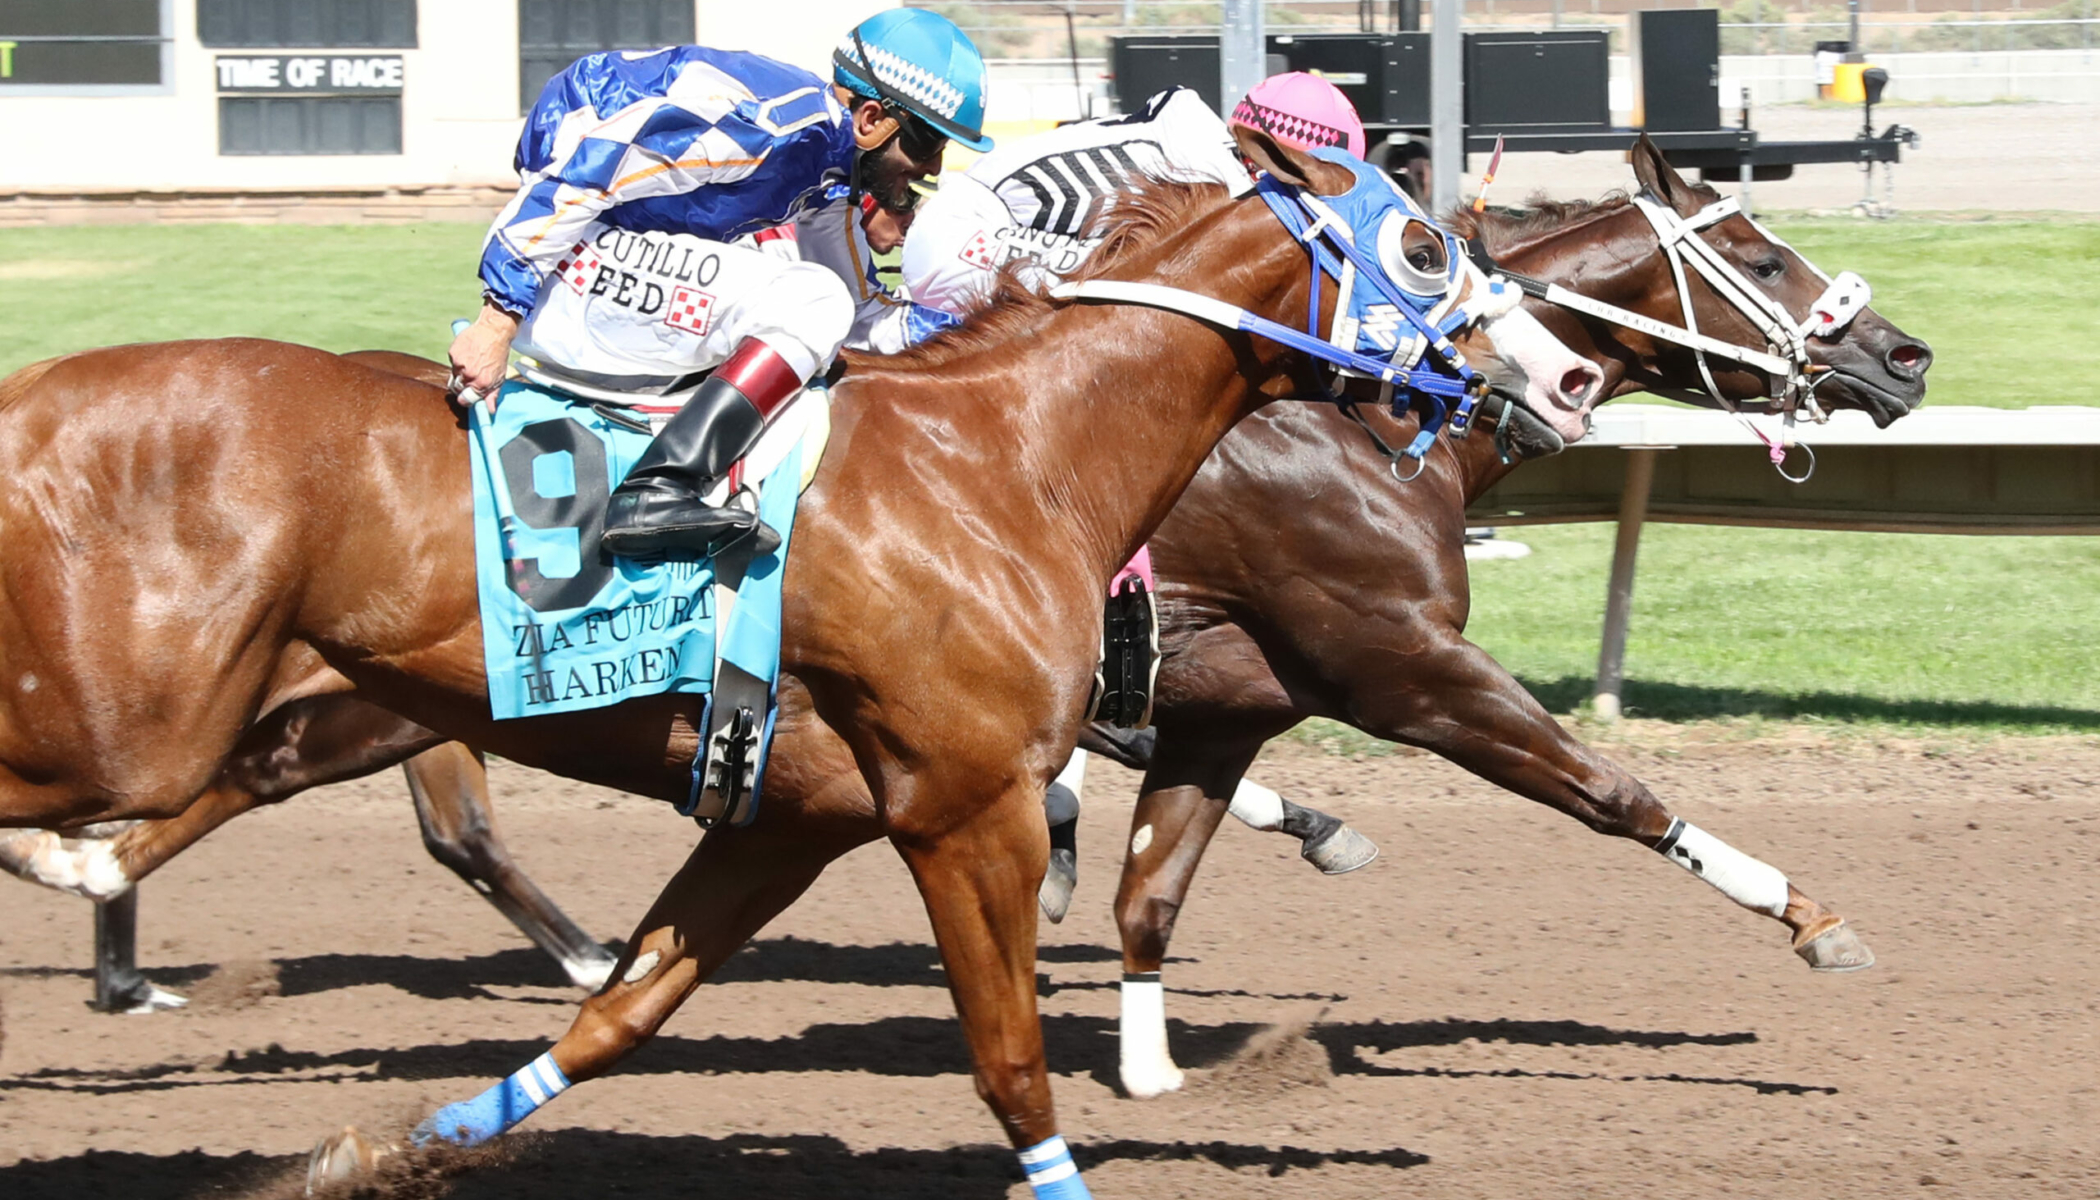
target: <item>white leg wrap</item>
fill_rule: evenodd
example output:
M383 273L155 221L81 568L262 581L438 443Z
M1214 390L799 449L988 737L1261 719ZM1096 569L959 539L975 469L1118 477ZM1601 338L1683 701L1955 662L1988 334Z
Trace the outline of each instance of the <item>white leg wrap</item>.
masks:
M1284 818L1283 800L1278 793L1253 781L1243 779L1235 790L1228 810L1230 814L1253 829L1266 832L1278 830Z
M1126 1091L1134 1098L1149 1098L1182 1088L1183 1074L1171 1059L1165 1023L1163 986L1157 973L1125 974L1121 987L1120 1046L1120 1076Z
M1044 803L1047 824L1054 826L1065 824L1076 819L1080 813L1083 783L1088 755L1085 751L1076 750L1047 788Z
M1785 876L1778 869L1743 853L1681 819L1674 819L1671 829L1657 845L1656 850L1693 873L1742 906L1777 918L1783 915L1788 902L1789 886Z

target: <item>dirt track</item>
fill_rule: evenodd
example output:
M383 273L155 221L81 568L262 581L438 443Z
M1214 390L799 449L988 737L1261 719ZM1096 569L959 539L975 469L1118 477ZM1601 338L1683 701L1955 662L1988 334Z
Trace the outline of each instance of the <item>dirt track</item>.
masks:
M1063 1124L1098 1196L1283 1197L2093 1196L2100 1188L2095 1001L2100 982L2100 746L2016 740L1932 757L1906 750L1734 744L1624 754L1684 814L1775 862L1852 917L1882 961L1864 975L1811 977L1779 933L1658 859L1494 792L1433 758L1341 759L1274 751L1256 773L1287 794L1349 814L1387 853L1358 876L1325 880L1295 861L1285 840L1227 829L1182 923L1167 974L1176 1051L1185 1066L1225 1062L1263 1023L1315 1017L1316 1052L1222 1072L1163 1102L1132 1103L1113 1092L1117 963L1107 905L1131 777L1100 767L1091 781L1079 903L1043 949L1042 1004ZM244 818L147 884L140 945L149 972L197 998L182 1014L120 1019L86 1011L87 908L9 881L1 889L0 1198L284 1195L313 1138L347 1121L406 1121L521 1065L566 1025L573 994L496 914L421 853L399 777L388 775ZM539 1115L506 1153L417 1196L1026 1196L976 1097L921 911L895 855L876 846L849 857L619 1075L579 1087ZM537 879L595 933L621 936L694 834L663 808L503 768L496 777L508 835Z

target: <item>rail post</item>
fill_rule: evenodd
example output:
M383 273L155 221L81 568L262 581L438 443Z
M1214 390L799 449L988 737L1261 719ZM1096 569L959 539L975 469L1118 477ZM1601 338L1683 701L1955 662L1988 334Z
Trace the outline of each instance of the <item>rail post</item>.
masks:
M1634 448L1627 451L1625 470L1593 703L1597 717L1611 722L1620 718L1624 660L1639 539L1646 516L1658 448Z

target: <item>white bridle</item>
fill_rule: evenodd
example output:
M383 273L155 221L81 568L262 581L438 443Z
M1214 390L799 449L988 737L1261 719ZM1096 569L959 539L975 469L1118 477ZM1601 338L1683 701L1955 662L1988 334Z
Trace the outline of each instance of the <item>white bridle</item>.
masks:
M1860 275L1846 270L1833 279L1796 252L1796 256L1827 285L1804 319L1798 322L1698 234L1730 217L1742 214L1736 197L1722 198L1685 219L1661 202L1644 195L1631 200L1653 228L1673 275L1683 322L1681 328L1571 291L1559 285L1517 281L1529 295L1692 350L1706 395L1739 420L1769 448L1774 465L1784 474L1785 450L1795 444L1791 429L1802 408L1818 424L1829 418L1813 396L1819 378L1807 351L1810 337L1832 337L1843 330L1871 303L1871 287ZM1723 394L1714 378L1709 358L1728 360L1764 373L1770 381L1770 397L1782 402L1785 428L1777 442L1756 426ZM1765 344L1761 349L1718 339L1700 332L1688 281L1688 267L1761 333ZM1751 219L1752 227L1773 244L1792 250L1783 240Z

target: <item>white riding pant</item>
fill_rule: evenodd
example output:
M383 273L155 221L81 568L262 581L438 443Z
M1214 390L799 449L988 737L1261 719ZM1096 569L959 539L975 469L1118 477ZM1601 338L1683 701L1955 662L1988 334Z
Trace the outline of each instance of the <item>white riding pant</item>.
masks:
M640 233L593 224L542 285L533 311L522 324L515 343L519 351L552 369L615 388L625 379L636 393L720 364L745 338L760 338L806 380L830 366L854 321L854 304L843 281L827 267L686 234Z

